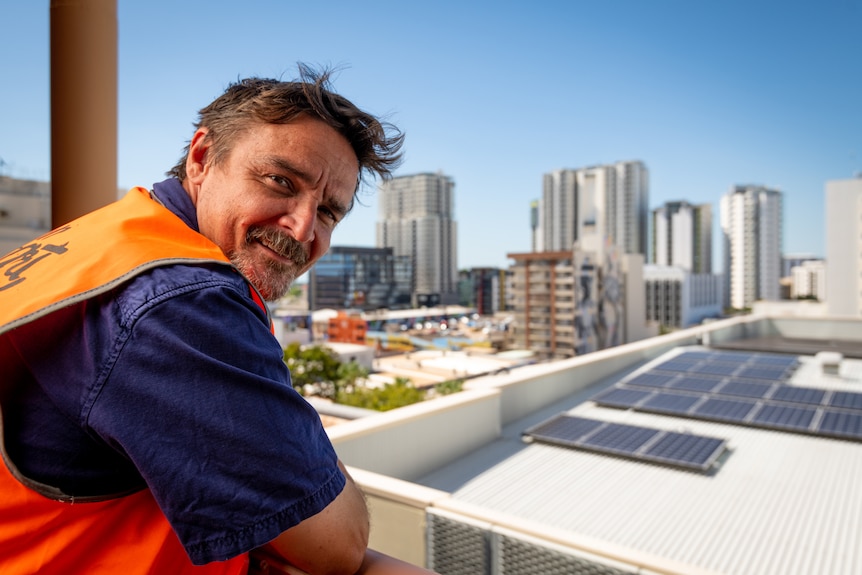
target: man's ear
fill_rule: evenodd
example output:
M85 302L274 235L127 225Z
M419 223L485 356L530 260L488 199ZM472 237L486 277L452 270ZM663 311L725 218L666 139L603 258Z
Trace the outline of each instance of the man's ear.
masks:
M186 160L186 177L194 183L204 175L207 166L209 149L211 142L208 138L208 129L203 127L197 129L192 138L189 145L189 151Z

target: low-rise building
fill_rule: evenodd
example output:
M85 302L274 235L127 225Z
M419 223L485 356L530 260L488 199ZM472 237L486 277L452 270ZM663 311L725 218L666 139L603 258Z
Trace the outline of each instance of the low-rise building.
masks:
M790 299L797 299L804 298L815 299L821 301L825 301L827 292L826 283L826 263L821 259L815 260L806 260L799 265L791 268Z
M648 265L644 267L644 279L646 298L646 317L648 321L653 321L666 328L684 328L699 323L705 319L721 317L722 311L722 279L720 275L708 274L694 274L680 267Z

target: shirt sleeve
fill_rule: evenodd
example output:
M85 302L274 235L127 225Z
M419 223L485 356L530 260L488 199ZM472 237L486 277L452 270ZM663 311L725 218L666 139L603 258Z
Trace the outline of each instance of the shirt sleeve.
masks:
M251 299L245 282L237 273L184 266L188 278L178 286L171 274L176 268L157 269L127 288L119 300L120 326L108 360L83 406L86 425L103 439L126 453L140 472L195 564L230 558L268 542L287 529L324 509L342 491L346 480L337 466L337 457L315 410L292 388L280 346L270 332L265 316Z

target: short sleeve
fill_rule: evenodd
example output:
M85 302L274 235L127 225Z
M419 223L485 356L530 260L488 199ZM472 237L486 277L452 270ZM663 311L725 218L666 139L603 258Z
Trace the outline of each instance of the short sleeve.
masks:
M118 301L121 318L120 334L98 383L84 402L84 418L91 431L127 454L141 474L195 564L233 557L270 541L280 533L324 509L342 490L346 480L337 466L337 457L316 412L292 387L279 344L270 331L264 314L251 299L245 281L233 271L213 273L205 268L181 266L186 277L178 286L172 274L177 268L158 269L133 282Z

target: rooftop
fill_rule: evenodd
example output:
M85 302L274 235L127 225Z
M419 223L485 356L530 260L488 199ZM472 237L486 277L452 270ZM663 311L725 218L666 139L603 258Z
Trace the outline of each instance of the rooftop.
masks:
M414 493L426 516L429 564L442 573L531 573L554 572L499 567L514 558L511 550L564 563L581 562L620 572L762 574L855 573L862 562L860 519L862 511L862 359L862 320L749 316L719 322L567 360L521 367L468 381L462 393L337 426L331 433L338 452L372 493L399 500ZM643 456L659 437L706 441L716 453L702 461L704 468L661 463ZM837 373L831 373L815 352L839 349L845 352ZM562 444L524 440L526 431L551 429ZM633 390L641 395L629 404L601 400L610 393ZM556 420L561 414L598 422L604 435L588 420L588 432L571 427L571 419ZM716 403L749 410L735 420L724 411L704 409ZM393 489L374 489L381 475L398 481ZM596 451L608 445L635 457ZM485 566L472 571L457 570L473 560ZM655 439L639 448L643 434Z

